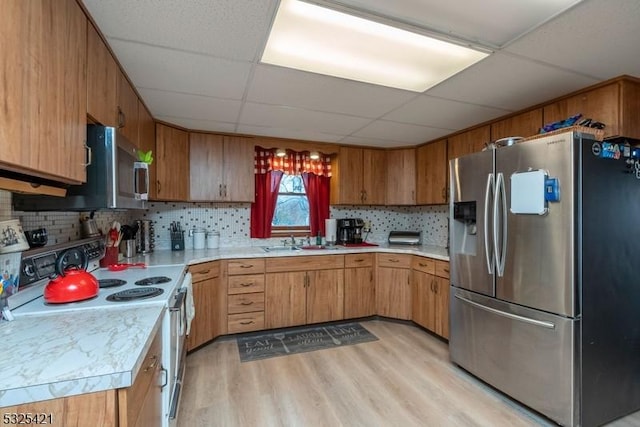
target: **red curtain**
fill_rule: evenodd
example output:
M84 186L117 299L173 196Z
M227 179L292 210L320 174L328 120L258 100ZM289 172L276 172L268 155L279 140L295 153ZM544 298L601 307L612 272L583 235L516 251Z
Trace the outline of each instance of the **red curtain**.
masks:
M303 173L302 175L306 193L309 201L310 221L310 231L312 236L317 236L318 232L325 237L325 219L329 218L330 179L328 176L309 173Z
M255 201L251 206L251 223L250 236L253 238L266 238L271 237L272 222L280 184L283 174L281 171L268 171L267 173L255 173Z

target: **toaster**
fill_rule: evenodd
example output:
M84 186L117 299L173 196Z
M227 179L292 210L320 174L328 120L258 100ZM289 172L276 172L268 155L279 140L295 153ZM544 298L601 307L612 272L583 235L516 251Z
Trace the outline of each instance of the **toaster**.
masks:
M390 231L388 239L388 243L391 245L420 245L422 242L421 235L421 231Z

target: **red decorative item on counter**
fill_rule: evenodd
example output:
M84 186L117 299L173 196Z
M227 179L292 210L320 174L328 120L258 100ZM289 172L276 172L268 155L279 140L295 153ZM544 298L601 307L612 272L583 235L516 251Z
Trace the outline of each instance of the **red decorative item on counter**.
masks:
M114 246L107 246L105 249L105 253L104 257L100 261L100 267L105 268L111 265L118 264L118 254L119 256L118 248Z

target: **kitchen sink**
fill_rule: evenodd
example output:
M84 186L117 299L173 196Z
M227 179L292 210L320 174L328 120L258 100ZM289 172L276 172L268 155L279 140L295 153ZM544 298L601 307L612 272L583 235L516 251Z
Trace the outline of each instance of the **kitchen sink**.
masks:
M266 252L278 252L295 251L300 250L300 247L294 246L285 246L280 245L276 246L266 246L261 248Z

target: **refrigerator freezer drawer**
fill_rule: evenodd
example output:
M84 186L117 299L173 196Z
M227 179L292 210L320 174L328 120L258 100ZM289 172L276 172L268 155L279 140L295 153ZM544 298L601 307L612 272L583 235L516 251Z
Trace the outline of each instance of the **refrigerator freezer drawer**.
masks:
M575 342L576 332L579 328L579 321L549 314L515 305L453 287L451 291L451 326L450 353L452 361L508 395L563 425L578 425L575 379L578 371Z

